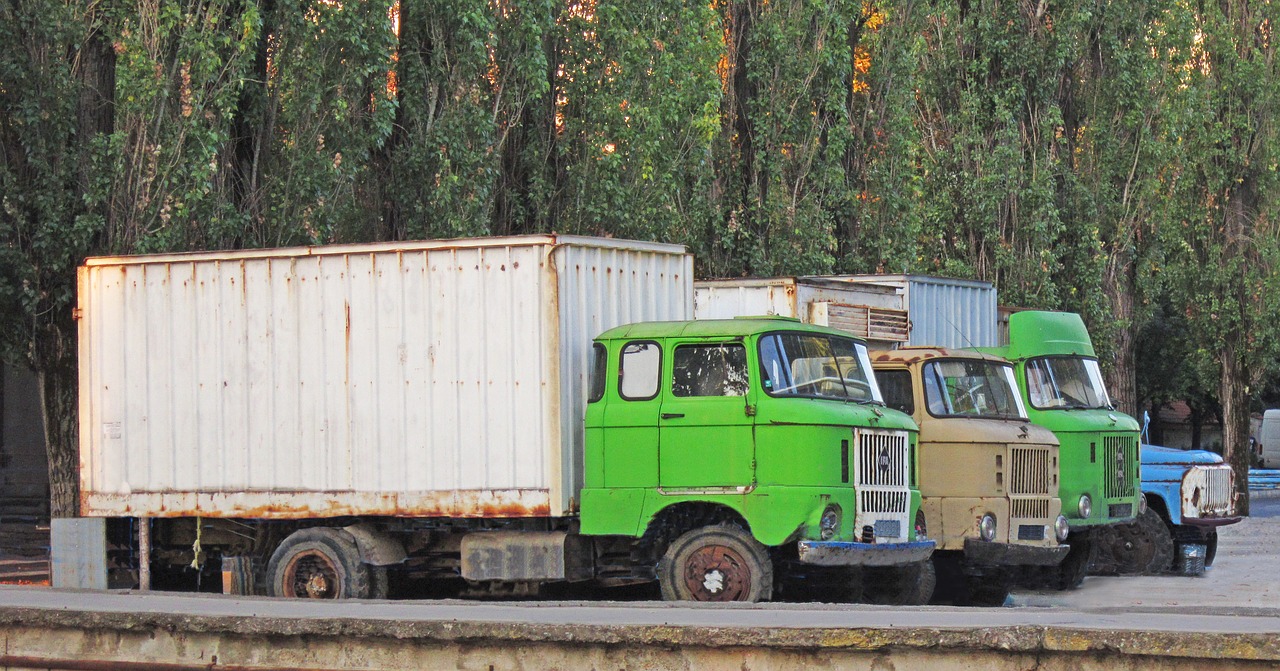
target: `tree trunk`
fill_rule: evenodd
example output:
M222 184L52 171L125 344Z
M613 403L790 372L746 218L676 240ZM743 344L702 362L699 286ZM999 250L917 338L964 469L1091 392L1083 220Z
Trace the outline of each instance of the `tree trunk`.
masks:
M1251 456L1248 447L1249 425L1248 382L1246 372L1237 354L1236 338L1229 337L1222 353L1219 393L1222 409L1223 458L1234 470L1237 496L1237 511L1243 515L1249 515L1248 479Z
M1116 324L1112 341L1112 365L1102 367L1113 405L1121 411L1135 417L1140 417L1136 383L1136 348L1134 310L1134 265L1127 255L1119 256L1112 252L1107 275L1104 279L1104 290L1112 307L1112 318Z
M50 514L54 519L79 516L79 468L80 464L78 446L78 378L76 358L70 353L75 347L74 328L70 337L63 337L59 329L52 327L45 341L57 340L62 346L46 360L37 362L40 399L42 404L49 470Z

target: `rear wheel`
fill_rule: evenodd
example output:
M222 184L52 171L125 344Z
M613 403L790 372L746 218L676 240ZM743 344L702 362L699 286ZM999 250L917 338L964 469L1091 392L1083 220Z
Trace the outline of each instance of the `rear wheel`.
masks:
M670 546L659 563L657 571L663 600L671 601L701 601L720 602L733 601L754 602L771 600L773 590L773 567L767 549L742 529L732 525L717 525L695 529L680 536Z
M383 567L372 567L361 562L358 549L353 538L343 530L321 527L298 530L284 540L272 555L267 571L272 596L291 598L332 599L359 598L385 598L387 587L386 573Z
M1154 509L1149 508L1132 523L1115 526L1107 537L1111 540L1110 550L1115 562L1117 572L1124 575L1161 574L1168 571L1172 565L1174 550L1174 545L1171 533L1161 517Z

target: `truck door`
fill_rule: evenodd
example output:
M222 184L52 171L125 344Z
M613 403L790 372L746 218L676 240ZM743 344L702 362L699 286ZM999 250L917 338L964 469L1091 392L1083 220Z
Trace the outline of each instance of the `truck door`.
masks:
M748 414L752 392L749 384L746 347L739 341L723 342L688 341L674 343L664 380L659 428L659 483L662 488L742 487L754 482L754 447L753 416Z
M658 452L659 430L658 416L662 401L660 391L664 358L662 347L654 340L634 340L623 345L618 358L617 401L608 403L604 412L604 424L603 477L605 486L611 488L654 487L658 485Z

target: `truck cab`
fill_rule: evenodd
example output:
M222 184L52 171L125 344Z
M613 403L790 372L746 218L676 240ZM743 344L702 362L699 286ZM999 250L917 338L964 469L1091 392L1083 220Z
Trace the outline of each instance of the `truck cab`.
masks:
M806 325L785 317L632 324L608 330L595 339L586 414L585 482L581 494L580 532L585 536L631 538L628 554L657 558L655 572L664 598L675 600L767 600L791 578L889 602L924 603L934 587L929 557L935 542L928 540L916 480L916 426L909 416L884 406L863 341L836 330Z
M1117 540L1113 543L1117 573L1135 573L1156 574L1172 571L1196 576L1213 563L1218 543L1217 527L1238 523L1241 519L1235 508L1234 472L1217 454L1203 450L1182 450L1143 443L1141 447L1142 489L1148 508L1136 524L1116 528Z
M1014 362L1015 376L1032 422L1053 431L1060 442L1060 497L1070 529L1068 541L1073 550L1050 581L1060 589L1078 585L1087 571L1092 550L1090 544L1092 532L1101 527L1129 522L1141 513L1144 503L1139 484L1139 425L1135 419L1114 409L1107 394L1096 355L1083 320L1072 312L1023 311L1009 315L1007 346L981 349Z
M1013 366L1003 359L971 351L921 347L872 352L872 364L888 405L912 416L919 426L920 486L927 525L937 544L933 559L939 578L939 590L950 592L947 599L963 605L1002 605L1022 566L1056 566L1067 554L1068 521L1060 513L1058 440L1051 431L1031 423L1015 383Z

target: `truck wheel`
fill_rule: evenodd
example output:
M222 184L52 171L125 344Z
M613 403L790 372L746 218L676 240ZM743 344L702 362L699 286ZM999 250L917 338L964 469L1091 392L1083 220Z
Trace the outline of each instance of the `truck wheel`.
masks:
M905 566L891 567L879 567L865 571L866 581L864 587L865 600L870 603L888 605L924 605L930 602L936 586L936 572L932 560L928 559Z
M1093 539L1087 538L1070 543L1070 552L1059 565L1050 570L1049 586L1057 590L1066 590L1078 588L1082 583L1089 568L1093 547Z
M771 600L773 590L773 566L766 549L745 531L736 526L725 524L694 529L678 537L667 550L657 567L662 599L668 601L705 601L720 602L733 601L754 602Z
M386 576L384 567L372 567L361 562L358 549L354 540L349 534L338 529L316 527L296 531L285 539L271 556L267 571L271 596L279 597L325 599L366 598L385 596Z
M1205 534L1206 553L1205 560L1205 566L1210 567L1215 559L1218 545L1218 533L1215 531L1210 531Z
M1112 536L1111 552L1115 560L1117 571L1122 575L1163 574L1171 568L1173 559L1174 545L1170 531L1159 514L1154 509L1148 508L1135 522L1115 527Z

